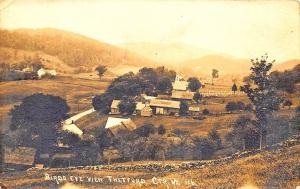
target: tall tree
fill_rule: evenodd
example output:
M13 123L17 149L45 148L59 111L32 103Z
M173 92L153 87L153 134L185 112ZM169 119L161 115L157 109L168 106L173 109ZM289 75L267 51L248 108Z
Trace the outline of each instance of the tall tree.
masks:
M57 96L46 95L39 93L24 98L21 104L16 106L9 112L12 117L11 122L10 129L15 131L17 130L22 131L23 137L26 141L27 144L24 144L25 140L19 142L24 145L31 146L37 148L37 153L35 161L39 161L39 153L47 153L51 154L52 146L56 143L61 122L67 115L69 108L65 100Z
M249 78L251 82L241 87L241 91L245 92L255 108L254 112L256 117L256 124L259 129L260 133L260 148L262 148L265 142L266 138L266 129L268 122L272 117L272 113L275 111L278 111L280 103L282 102L282 100L277 93L276 89L273 84L269 73L275 60L268 62L268 56L266 55L261 57L261 59L256 58L256 60L251 60L252 64L250 77Z
M96 70L98 75L100 79L100 81L102 77L107 70L107 67L103 65L98 65L100 66L97 66L95 70Z
M219 71L217 69L213 69L212 72L212 85L214 85L214 79L218 78L219 76Z
M195 92L200 89L201 85L201 84L198 78L194 77L192 77L188 79L189 85L188 83L188 88L193 92Z

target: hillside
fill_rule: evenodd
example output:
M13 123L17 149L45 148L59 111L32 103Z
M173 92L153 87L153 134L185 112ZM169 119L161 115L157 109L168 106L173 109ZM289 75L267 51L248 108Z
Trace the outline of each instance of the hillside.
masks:
M221 160L196 162L165 162L165 166L160 162L137 162L133 165L127 164L115 164L108 166L93 166L56 169L46 169L38 170L34 169L24 172L14 172L2 174L2 185L12 188L59 188L63 186L68 186L74 188L120 188L124 189L129 188L153 188L157 189L170 188L240 188L249 188L253 189L260 188L282 188L293 189L300 184L299 177L299 152L300 148L298 138L287 142L277 144L267 151L260 151L258 150L250 152L236 154L230 157ZM65 175L65 181L57 178ZM51 176L46 179L45 174ZM110 181L109 178L115 178L115 180Z
M294 59L287 61L277 64L274 65L273 70L280 71L290 70L294 68L296 65L300 65L300 60L298 59Z
M69 66L58 58L58 57L50 55L40 51L19 50L13 49L15 48L0 47L0 63L18 64L22 64L22 62L26 59L30 57L33 58L37 56L41 59L40 60L45 67L45 68L50 69L54 69L59 72L62 73L71 73L75 72L78 68Z
M112 45L107 44L81 35L70 32L54 29L19 29L10 31L6 30L0 30L0 47L4 47L28 51L37 51L56 57L70 67L75 67L82 66L88 68L92 68L99 64L106 65L110 67L114 67L118 65L137 66L143 65L148 66L153 65L152 62L135 54Z

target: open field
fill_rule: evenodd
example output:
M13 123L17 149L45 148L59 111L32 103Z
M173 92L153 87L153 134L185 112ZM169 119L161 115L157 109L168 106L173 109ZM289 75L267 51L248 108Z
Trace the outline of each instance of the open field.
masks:
M41 170L35 170L27 172L18 172L2 173L1 178L1 183L9 188L33 188L37 189L56 188L63 188L63 186L71 186L81 188L120 188L124 189L129 188L151 188L155 189L174 188L206 188L210 189L217 188L256 188L282 188L293 189L300 185L299 174L299 156L300 144L292 147L283 148L273 151L267 151L247 157L235 160L226 164L222 164L212 165L201 168L190 170L184 170L173 172L160 172L131 171L85 170L61 170L57 169ZM58 183L54 180L46 180L45 174L53 176L65 176L67 181L63 181ZM108 178L109 176L116 178L131 178L130 182L110 182ZM103 183L88 181L88 177L93 178L103 178ZM140 185L139 182L132 182L133 179L144 179L144 183ZM77 178L82 177L82 181L75 181L75 175ZM134 165L138 165L142 162L135 162ZM171 163L183 163L175 161ZM177 180L176 184L171 182ZM152 178L156 178L155 182ZM71 182L71 177L73 178Z
M93 96L103 93L110 81L104 78L104 81L94 80L82 79L66 77L59 77L52 80L27 80L4 82L0 83L0 117L4 123L7 119L7 114L13 106L21 102L22 99L32 94L37 93L41 93L54 95L59 96L67 100L67 102L71 109L70 114L72 114L83 111L92 107L91 101Z

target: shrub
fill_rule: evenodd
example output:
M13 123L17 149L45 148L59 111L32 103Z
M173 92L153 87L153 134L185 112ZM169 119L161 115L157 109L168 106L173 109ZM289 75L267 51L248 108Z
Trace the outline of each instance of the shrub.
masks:
M208 109L204 109L202 113L204 114L202 115L209 115L210 113Z
M188 114L189 106L188 108L188 103L184 101L181 101L180 106L180 110L179 111L180 115L183 115L184 116Z
M151 133L152 134L156 133L157 129L156 128L153 124L148 124L144 125L136 129L135 132L136 134L142 137L149 137Z

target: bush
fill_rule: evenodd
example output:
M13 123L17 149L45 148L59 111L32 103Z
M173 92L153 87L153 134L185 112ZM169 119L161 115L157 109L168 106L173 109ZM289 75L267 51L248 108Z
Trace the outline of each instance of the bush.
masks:
M253 105L251 104L247 104L244 109L244 110L248 112L252 112L253 110Z
M204 109L202 113L204 114L202 115L209 115L210 113L208 109Z
M213 141L209 140L208 138L198 137L194 137L193 140L194 147L193 154L194 159L210 159L216 149L216 147Z
M246 107L244 103L240 101L236 102L229 102L227 103L225 109L227 110L225 111L232 112L238 110L245 110L245 106ZM250 108L249 106L248 108Z
M179 114L183 116L188 115L188 109L189 111L188 103L184 101L181 101L180 106Z
M236 110L237 110L237 104L234 102L229 102L227 103L225 108L227 112L232 112Z
M160 125L157 129L158 134L163 135L166 133L166 129L165 129L164 125Z
M153 124L148 124L144 125L136 129L135 132L136 134L142 137L149 137L151 133L152 134L156 133L157 129L156 128Z

